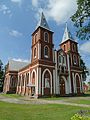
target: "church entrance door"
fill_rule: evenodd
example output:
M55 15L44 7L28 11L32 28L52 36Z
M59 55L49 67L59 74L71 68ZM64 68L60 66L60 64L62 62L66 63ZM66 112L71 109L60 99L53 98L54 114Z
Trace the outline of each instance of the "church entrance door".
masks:
M61 96L65 95L65 82L63 78L61 78L60 81L60 95L63 95Z
M80 77L76 76L76 84L77 90L77 94L80 94L80 83L79 78Z

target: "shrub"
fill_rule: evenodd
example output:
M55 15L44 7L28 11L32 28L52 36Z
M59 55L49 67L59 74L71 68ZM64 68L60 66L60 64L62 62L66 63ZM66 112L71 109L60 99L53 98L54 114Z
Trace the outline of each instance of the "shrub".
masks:
M90 117L84 116L78 115L80 114L76 114L70 119L73 120L90 120Z

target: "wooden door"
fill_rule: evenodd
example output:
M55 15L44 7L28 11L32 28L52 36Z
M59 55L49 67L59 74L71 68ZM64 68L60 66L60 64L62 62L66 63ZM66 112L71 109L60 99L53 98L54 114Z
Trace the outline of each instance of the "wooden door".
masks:
M80 94L80 83L79 78L80 77L76 76L76 84L77 90L77 94Z
M45 96L49 96L50 94L50 88L44 88L44 94Z
M65 95L65 82L61 77L60 84L60 95Z

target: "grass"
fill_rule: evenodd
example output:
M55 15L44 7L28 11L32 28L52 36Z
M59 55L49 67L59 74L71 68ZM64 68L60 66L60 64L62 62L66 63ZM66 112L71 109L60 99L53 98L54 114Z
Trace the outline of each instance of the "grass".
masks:
M57 97L45 98L41 98L39 99L52 100L62 100L66 102L80 104L85 104L90 105L90 99L86 98L89 97L90 97L90 94L88 93L86 93L86 94L80 97ZM23 96L16 94L0 94L0 96L10 97L9 98L11 97L12 98L18 98L16 99L21 98L23 98Z
M90 100L88 100L80 99L81 100L78 99L74 100L65 100L66 102L79 104L83 104L90 105Z
M46 100L60 100L70 103L83 104L90 105L90 92L86 92L85 94L81 96L67 97L55 97L47 98L43 98Z
M48 97L46 98L41 98L39 99L51 100L64 100L70 98L68 97Z
M62 100L66 102L70 103L83 104L90 105L90 99L84 99L80 97L81 98L77 97L78 98L74 97L73 98L65 97L61 97L57 98L53 97L55 98L44 98L47 100Z
M76 113L81 110L90 110L90 108L76 107L72 106L68 106L55 104L39 105L29 105L31 104L27 105L19 104L14 104L2 102L0 102L0 120L70 120L71 117Z
M11 98L9 97L14 98L19 98L23 96L16 94L0 94L0 96L8 97Z

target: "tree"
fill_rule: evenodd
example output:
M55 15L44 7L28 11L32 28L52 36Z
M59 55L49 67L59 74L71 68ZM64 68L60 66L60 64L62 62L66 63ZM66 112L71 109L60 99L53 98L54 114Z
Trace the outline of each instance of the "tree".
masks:
M3 64L1 60L0 61L0 92L4 91L3 90L3 88L4 76Z
M84 82L86 80L87 76L88 74L89 76L89 73L86 66L85 65L84 60L83 62L82 58L80 58L80 66L82 67L83 71L82 75Z
M90 0L77 0L77 3L78 7L76 12L71 18L71 19L74 23L74 24L77 28L77 37L78 37L83 40L87 39L88 41L90 38Z
M88 83L89 89L90 92L90 79Z

